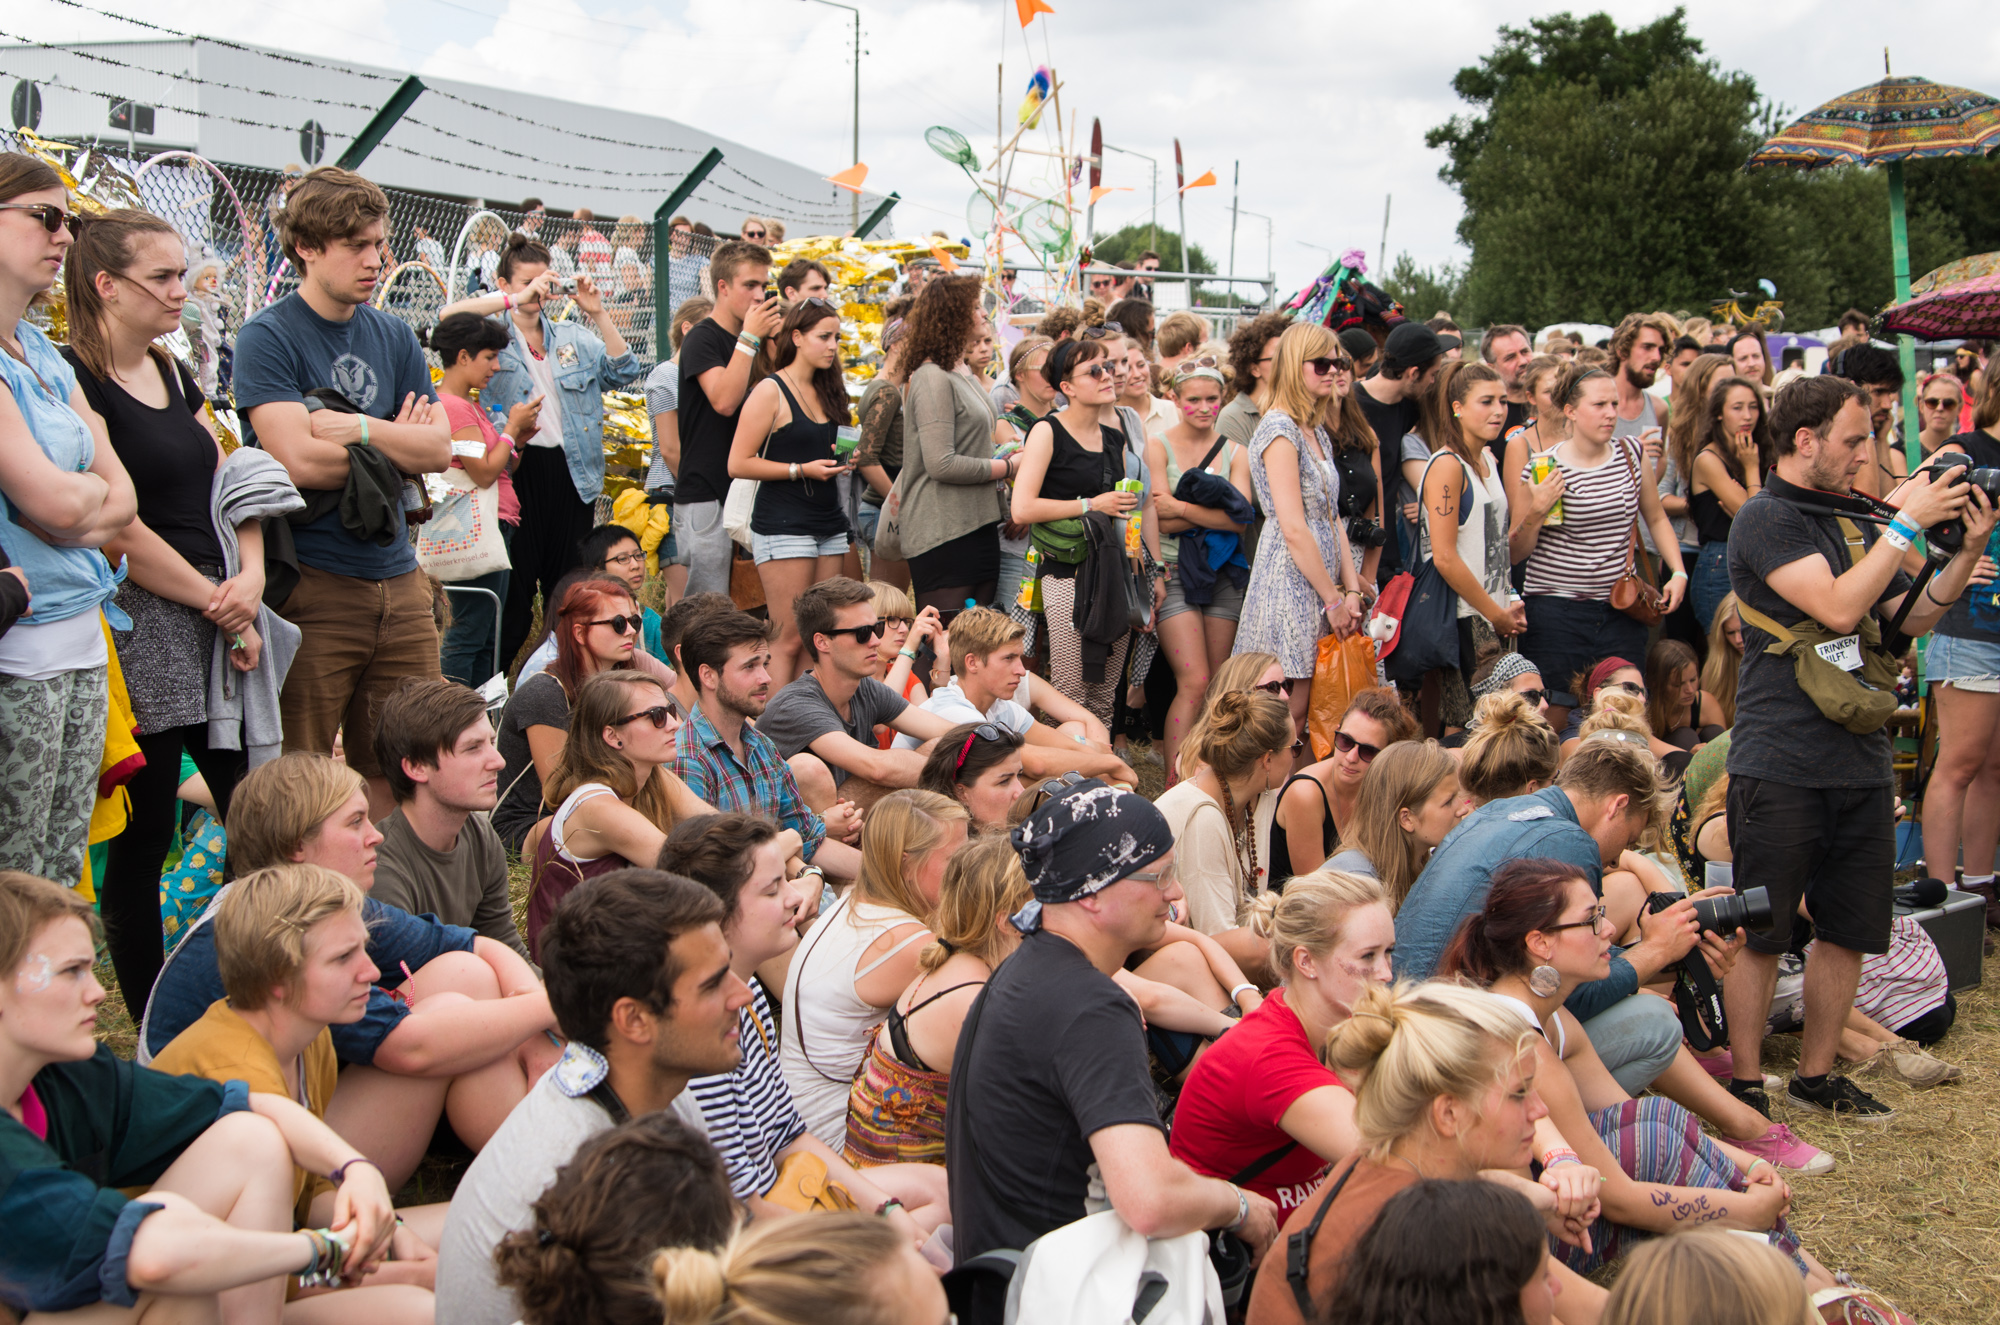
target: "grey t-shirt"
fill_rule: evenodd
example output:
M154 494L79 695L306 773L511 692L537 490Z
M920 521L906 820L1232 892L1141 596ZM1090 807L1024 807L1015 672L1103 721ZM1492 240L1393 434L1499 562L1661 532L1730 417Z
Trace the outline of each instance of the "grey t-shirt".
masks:
M431 914L446 923L470 928L480 935L504 944L526 959L530 956L516 926L510 901L505 849L486 815L474 814L464 823L452 852L438 852L417 836L400 807L378 825L384 837L378 848L373 898L415 915Z
M568 699L559 681L551 673L541 672L520 681L504 709L496 738L496 747L507 763L500 777L501 799L492 816L492 825L504 842L518 850L528 831L543 815L541 779L535 768L526 734L528 726L543 725L568 733L570 720Z
M1321 867L1327 870L1347 873L1371 879L1379 878L1378 871L1370 858L1357 847L1335 853Z
M1827 789L1892 785L1891 742L1887 729L1859 736L1827 718L1798 686L1791 658L1765 653L1773 638L1743 621L1743 657L1727 769L1732 777L1750 777L1792 786ZM1850 568L1849 554L1836 520L1807 514L1774 495L1768 486L1744 503L1734 520L1727 545L1731 586L1742 602L1789 628L1807 616L1765 583L1769 573L1815 553L1823 555L1836 577ZM1913 581L1899 569L1882 596L1883 601L1908 591ZM1878 532L1873 525L1859 524L1864 542L1871 548Z
M787 684L773 697L757 723L758 729L775 743L781 756L787 759L810 747L815 740L834 732L844 732L870 748L876 747L875 725L888 724L908 707L908 702L873 677L863 678L849 705L848 718L843 721L823 690L816 675L810 673ZM837 765L830 765L836 786L845 781L850 772Z

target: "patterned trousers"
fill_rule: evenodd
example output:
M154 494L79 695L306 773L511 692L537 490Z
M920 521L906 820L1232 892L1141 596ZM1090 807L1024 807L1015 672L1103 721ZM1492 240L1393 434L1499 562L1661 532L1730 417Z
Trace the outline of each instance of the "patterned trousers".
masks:
M96 780L104 750L108 697L108 667L101 665L38 682L0 675L0 868L19 870L74 888L83 875L89 823L96 797Z

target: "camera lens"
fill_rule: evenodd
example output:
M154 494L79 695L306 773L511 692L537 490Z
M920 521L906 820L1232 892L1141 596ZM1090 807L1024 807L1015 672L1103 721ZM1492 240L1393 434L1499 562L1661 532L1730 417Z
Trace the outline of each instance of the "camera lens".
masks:
M2000 468L1978 467L1970 470L1970 480L1973 485L1981 489L1989 499L2000 500Z
M1754 886L1735 895L1695 899L1694 905L1700 927L1703 931L1731 935L1739 928L1752 932L1766 931L1772 924L1773 916L1767 888Z

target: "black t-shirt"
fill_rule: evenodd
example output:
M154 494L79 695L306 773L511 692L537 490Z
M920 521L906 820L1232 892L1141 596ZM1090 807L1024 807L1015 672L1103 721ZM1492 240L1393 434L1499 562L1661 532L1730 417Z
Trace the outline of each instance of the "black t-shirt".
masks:
M1417 402L1411 399L1385 403L1376 400L1362 383L1355 388L1356 399L1379 442L1380 472L1391 491L1395 488L1395 476L1400 474L1401 446L1403 437L1414 430L1421 414ZM1401 565L1395 537L1391 537L1383 548L1378 567L1378 577L1384 581ZM1398 513L1384 508L1380 514L1383 525L1391 529Z
M1504 463L1507 440L1514 431L1528 422L1532 407L1529 403L1508 401L1506 405L1506 418L1500 433L1488 446L1493 457L1495 472L1505 473Z
M1372 461L1372 452L1368 449L1353 450L1343 449L1335 451L1332 459L1340 478L1339 513L1344 518L1364 515L1376 501L1378 487Z
M729 489L728 458L736 429L737 413L722 414L712 406L697 379L712 368L729 366L736 351L737 338L708 317L692 328L684 338L679 358L680 380L677 406L682 448L680 471L676 475L676 501L686 504L725 500Z
M1732 777L1745 776L1806 788L1862 788L1892 785L1891 740L1886 730L1857 736L1826 717L1798 686L1791 658L1764 652L1774 639L1743 621L1743 655L1727 769ZM1836 519L1807 514L1779 498L1768 485L1740 507L1729 534L1727 559L1732 587L1742 602L1789 628L1808 616L1767 585L1769 573L1815 553L1822 555L1837 578L1851 567L1847 546ZM1899 569L1878 602L1906 592L1913 582ZM1876 526L1857 522L1865 544L1871 548L1879 532ZM1770 485L1784 482L1773 473Z
M1983 586L1968 586L1935 627L1937 634L2000 643L2000 582ZM1984 431L1974 431L1950 437L1942 449L1956 449L1970 456L1977 467L2000 467L2000 442ZM2000 558L2000 528L1988 537L1986 556Z
M1149 1072L1143 1023L1136 1003L1068 940L1038 929L994 972L967 1017L956 1048L947 1109L947 1169L955 1218L954 1253L959 1264L993 1249L1021 1249L1037 1237L1083 1217L1090 1169L1095 1161L1088 1137L1108 1127L1131 1124L1161 1127Z
M212 522L211 491L218 462L217 443L197 419L205 402L198 385L177 361L165 374L169 402L158 410L133 397L117 382L95 378L70 346L59 350L74 370L87 403L104 419L111 445L132 479L139 500L138 517L193 566L222 566L225 559Z

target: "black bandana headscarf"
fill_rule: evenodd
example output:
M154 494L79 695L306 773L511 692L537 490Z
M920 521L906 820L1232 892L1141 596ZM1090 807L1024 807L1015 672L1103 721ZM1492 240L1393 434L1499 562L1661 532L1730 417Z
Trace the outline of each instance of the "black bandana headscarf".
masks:
M1042 906L1072 902L1095 893L1141 870L1173 849L1174 837L1164 817L1150 801L1133 793L1120 791L1095 778L1079 782L1046 802L1011 832L1011 840L1020 857L1034 897L1011 921L1024 935L1039 927Z

